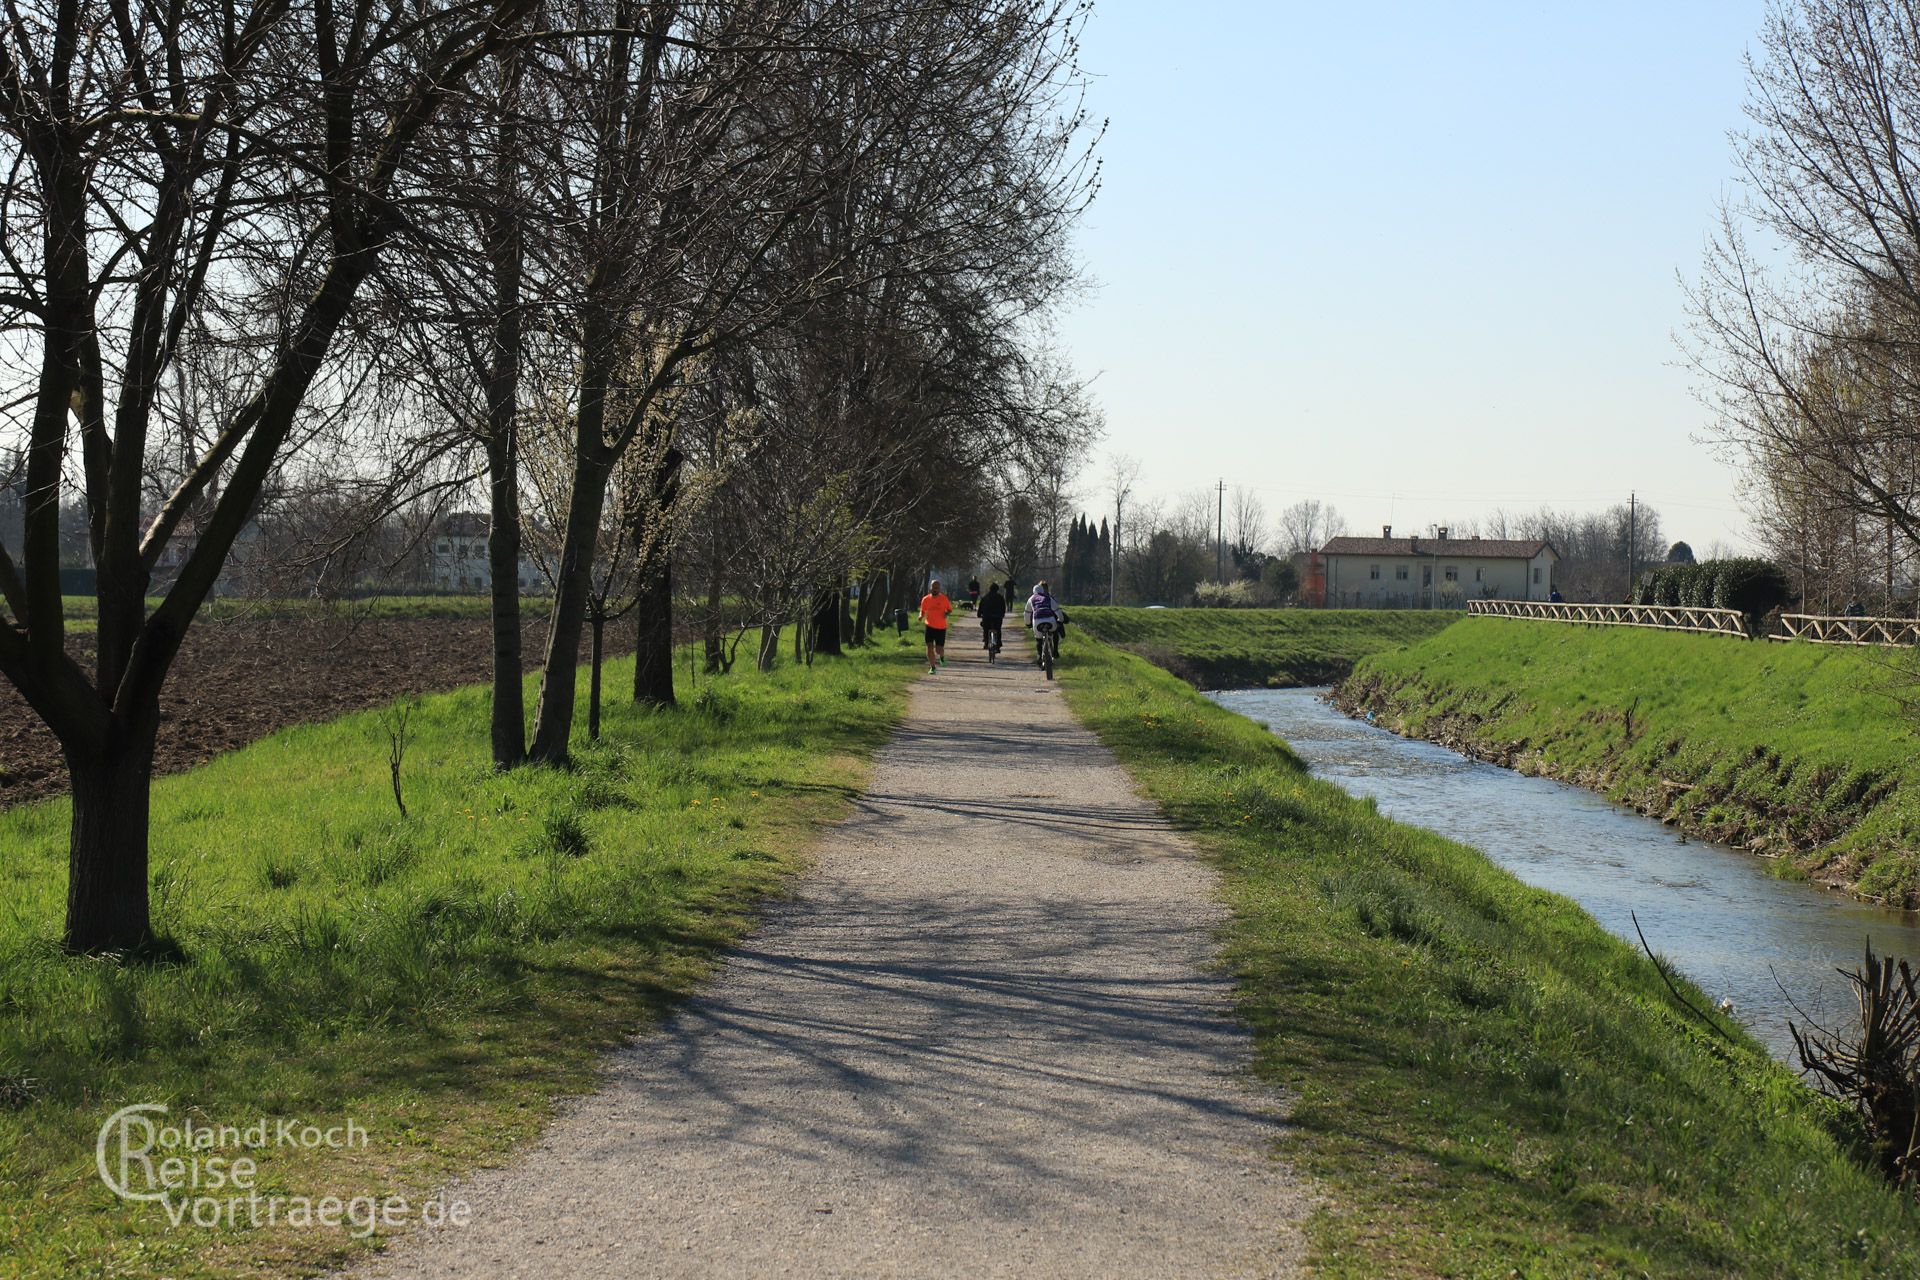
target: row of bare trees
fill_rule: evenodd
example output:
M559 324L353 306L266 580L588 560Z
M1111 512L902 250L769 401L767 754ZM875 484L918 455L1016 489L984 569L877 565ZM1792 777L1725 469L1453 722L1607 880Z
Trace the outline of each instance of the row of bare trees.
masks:
M287 495L324 495L336 517L315 533L313 555L346 555L358 529L481 494L487 509L494 627L492 754L498 766L564 763L572 743L579 645L625 618L637 629L636 697L670 698L673 578L702 578L711 663L725 662L724 625L807 616L837 646L850 583L891 581L976 541L997 467L1044 473L1091 429L1071 381L1039 348L1040 316L1074 281L1065 235L1098 184L1075 59L1085 6L1068 0L29 0L0 16L0 340L7 344L0 444L24 453L20 545L0 545L0 670L59 739L73 782L67 946L116 952L146 945L148 798L161 688L180 645L250 522ZM98 632L90 663L69 649L59 587L60 513L82 506L97 580ZM519 570L528 529L547 539L554 597L532 718L523 705Z

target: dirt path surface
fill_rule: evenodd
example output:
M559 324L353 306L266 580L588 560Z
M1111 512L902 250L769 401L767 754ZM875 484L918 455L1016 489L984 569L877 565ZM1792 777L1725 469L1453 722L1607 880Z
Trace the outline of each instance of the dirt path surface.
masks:
M985 664L961 621L950 667L924 679L859 808L827 841L818 866L699 998L617 1055L600 1092L569 1105L539 1142L507 1168L483 1172L447 1193L473 1206L473 1222L405 1238L359 1273L375 1277L904 1276L1267 1276L1299 1273L1308 1190L1269 1153L1282 1105L1242 1073L1250 1042L1229 1016L1230 986L1211 970L1215 880L1027 661Z

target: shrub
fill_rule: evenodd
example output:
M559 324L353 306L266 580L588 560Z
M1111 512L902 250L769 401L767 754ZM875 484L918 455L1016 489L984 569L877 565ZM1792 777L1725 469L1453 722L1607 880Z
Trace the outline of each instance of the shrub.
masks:
M1756 626L1767 613L1787 602L1789 586L1785 572L1769 560L1754 558L1732 558L1692 564L1667 564L1650 569L1635 581L1630 597L1631 603L1691 607L1736 608L1747 615L1750 628Z
M1784 571L1772 561L1756 558L1737 558L1710 562L1714 571L1712 602L1714 607L1738 609L1746 615L1750 629L1756 627L1765 615L1786 604L1790 596L1790 584Z
M1260 604L1258 584L1245 580L1239 580L1231 583L1201 582L1194 587L1194 603L1197 607L1220 608L1253 608Z
M1677 570L1681 582L1679 604L1692 607L1720 607L1715 604L1715 593L1721 562L1711 561L1705 563L1681 567Z

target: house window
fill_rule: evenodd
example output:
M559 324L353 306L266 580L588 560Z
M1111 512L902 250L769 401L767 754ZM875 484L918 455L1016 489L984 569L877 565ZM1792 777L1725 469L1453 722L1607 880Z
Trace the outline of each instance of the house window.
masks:
M1405 581L1408 579L1408 566L1402 564L1396 566L1396 580Z
M1430 587L1432 584L1432 565L1423 565L1422 581L1423 587Z
M1369 576L1371 580L1379 580L1381 576L1381 566L1373 563L1370 567L1370 572Z
M1538 567L1534 567L1532 571L1532 582L1536 585L1540 584L1542 580L1542 569Z
M1480 567L1476 567L1475 572L1475 581L1479 582L1483 580L1483 569Z
M1458 582L1458 570L1456 566L1447 566L1444 570L1444 579L1449 582Z

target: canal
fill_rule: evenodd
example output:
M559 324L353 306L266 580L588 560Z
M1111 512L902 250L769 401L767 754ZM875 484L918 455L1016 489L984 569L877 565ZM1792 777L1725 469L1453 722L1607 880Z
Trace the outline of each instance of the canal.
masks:
M1835 968L1857 966L1869 936L1876 951L1920 961L1920 914L1876 908L1815 886L1774 878L1753 855L1684 838L1673 829L1576 786L1524 775L1354 720L1328 704L1318 689L1220 691L1211 695L1221 705L1268 727L1293 747L1317 775L1358 796L1372 797L1383 814L1476 847L1523 881L1575 899L1607 929L1638 947L1629 913L1634 912L1655 950L1692 979L1715 1002L1732 999L1736 1015L1780 1058L1797 1066L1786 1022L1799 1020L1781 986L1804 1011L1831 1026L1853 1017L1850 990Z

